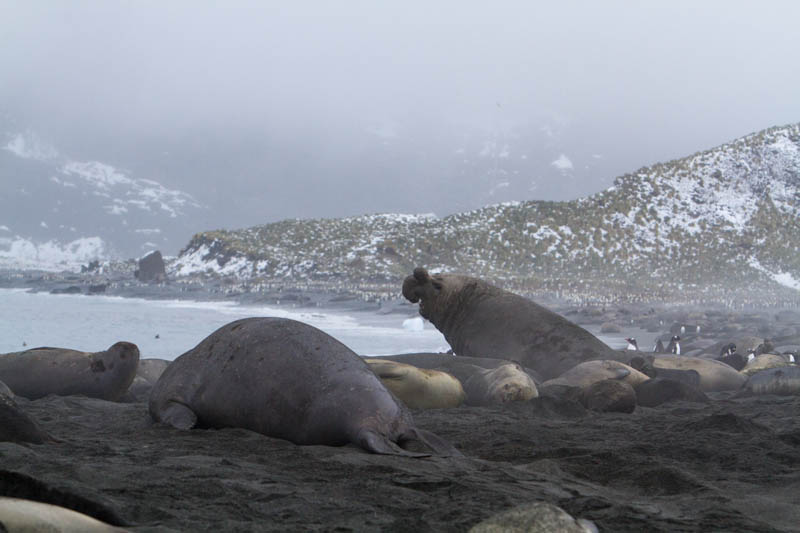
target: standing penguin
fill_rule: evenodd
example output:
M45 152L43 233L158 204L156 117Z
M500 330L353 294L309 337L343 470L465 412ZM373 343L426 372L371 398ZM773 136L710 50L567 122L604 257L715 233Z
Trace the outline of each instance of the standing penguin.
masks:
M673 335L667 347L667 352L671 354L677 355L681 354L680 344L679 342L681 337L677 335Z
M635 338L631 337L632 338L628 338L624 339L628 342L627 348L625 349L629 350L638 351L638 346L637 342Z
M654 347L653 352L656 353L666 353L663 343L660 339L658 339Z

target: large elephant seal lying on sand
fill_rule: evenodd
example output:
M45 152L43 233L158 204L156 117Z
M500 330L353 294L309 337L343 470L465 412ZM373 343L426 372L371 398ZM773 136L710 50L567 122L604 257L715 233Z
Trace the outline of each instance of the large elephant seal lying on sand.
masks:
M46 503L16 498L0 497L0 531L12 533L17 532L55 532L107 533L124 532L128 530L115 527L91 517L73 510Z
M473 277L453 274L436 274L432 276L421 266L403 282L402 292L405 298L414 303L419 302L419 313L441 331L456 354L460 356L491 357L513 360L536 371L544 380L553 378L584 361L594 359L620 359L622 356L584 329L526 298L504 290Z
M415 428L410 411L396 400L362 359L343 344L325 333L307 324L284 318L247 318L230 323L220 328L191 350L178 357L163 373L151 392L148 408L153 419L183 429L195 427L240 427L300 444L344 445L351 442L375 453L415 456L425 455L406 451L403 447L417 441L439 455L461 455L451 445L432 433Z
M600 361L588 361L575 366L556 378L549 380L542 384L543 389L553 386L567 386L585 389L598 382L611 379L625 382L633 387L649 379L647 375L629 366L617 361L604 360Z
M760 371L750 376L743 387L741 395L760 395L764 394L787 395L800 395L800 367L791 364L791 366L777 367Z
M378 358L379 359L364 359L370 368L390 391L407 406L416 409L452 408L461 405L466 397L462 384L458 379L451 375L442 371L418 368L414 366Z
M139 351L137 345L127 342L117 342L105 351L91 353L61 348L44 347L0 355L0 381L4 381L16 395L30 399L36 399L52 394L63 396L72 395L81 395L113 401L117 400L124 395L136 375L139 359Z

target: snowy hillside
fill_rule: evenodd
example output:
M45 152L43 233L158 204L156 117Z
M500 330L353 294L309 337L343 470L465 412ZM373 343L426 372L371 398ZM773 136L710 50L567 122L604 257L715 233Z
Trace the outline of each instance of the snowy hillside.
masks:
M643 293L682 291L703 292L752 287L790 290L800 278L800 124L766 130L682 159L647 167L616 179L613 188L573 202L511 202L445 217L402 215L378 215L326 220L289 220L237 231L215 231L195 235L175 264L175 273L190 274L203 272L249 278L398 280L420 264L435 270L460 271L486 276L533 289L545 287L564 295L590 282L610 290Z
M167 188L153 180L132 177L128 172L98 161L76 161L65 156L30 132L6 134L4 142L0 142L0 181L3 193L0 197L0 267L14 268L73 269L89 260L115 257L134 257L153 249L176 249L198 225L194 219L204 208L188 193Z

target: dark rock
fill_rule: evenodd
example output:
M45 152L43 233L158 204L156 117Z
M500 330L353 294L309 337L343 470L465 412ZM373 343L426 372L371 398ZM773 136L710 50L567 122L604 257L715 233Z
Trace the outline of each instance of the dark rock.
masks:
M157 250L145 256L138 261L138 268L134 274L137 279L142 282L162 282L167 280L165 266L161 253Z

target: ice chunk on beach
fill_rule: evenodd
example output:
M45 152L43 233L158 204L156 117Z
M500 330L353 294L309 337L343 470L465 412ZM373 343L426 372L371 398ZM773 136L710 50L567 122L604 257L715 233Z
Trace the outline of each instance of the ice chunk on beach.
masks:
M404 330L411 331L424 331L424 320L420 317L415 317L404 320L402 326Z

